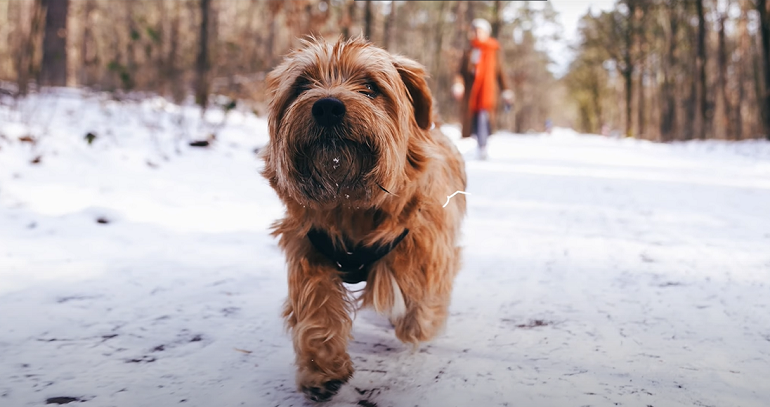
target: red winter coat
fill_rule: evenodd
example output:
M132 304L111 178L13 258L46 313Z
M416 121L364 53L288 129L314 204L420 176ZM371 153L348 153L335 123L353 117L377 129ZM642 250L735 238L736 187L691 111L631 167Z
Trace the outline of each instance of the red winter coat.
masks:
M471 47L464 52L461 62L459 73L463 80L465 89L465 94L461 103L462 133L463 137L470 137L472 120L475 113L481 110L487 110L490 115L490 122L493 123L497 105L497 100L500 90L510 89L502 68L499 42L492 37L483 43L475 39L471 41Z

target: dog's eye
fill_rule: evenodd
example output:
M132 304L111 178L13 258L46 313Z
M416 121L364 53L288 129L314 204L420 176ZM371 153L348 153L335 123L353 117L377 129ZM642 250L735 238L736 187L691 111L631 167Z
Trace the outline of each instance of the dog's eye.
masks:
M305 79L300 79L293 85L294 91L294 96L297 97L299 96L306 91L309 90L310 86L309 82Z
M374 98L379 95L379 91L375 84L371 83L372 82L368 82L363 85L365 89L358 92L365 95L370 98Z
M307 86L295 86L294 90L294 94L296 98L309 89L309 87Z

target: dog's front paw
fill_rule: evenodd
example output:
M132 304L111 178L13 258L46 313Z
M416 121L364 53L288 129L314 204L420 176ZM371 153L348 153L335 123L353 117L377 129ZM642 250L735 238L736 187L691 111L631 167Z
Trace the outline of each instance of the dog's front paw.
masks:
M322 402L327 401L336 394L344 383L342 380L333 380L323 383L319 386L309 386L301 385L300 390L311 400L317 402Z
M345 363L337 367L337 372L331 376L315 369L302 369L298 372L297 381L299 390L306 395L306 397L315 402L322 402L327 401L337 393L344 383L345 383L352 377L353 371L352 366L348 359Z

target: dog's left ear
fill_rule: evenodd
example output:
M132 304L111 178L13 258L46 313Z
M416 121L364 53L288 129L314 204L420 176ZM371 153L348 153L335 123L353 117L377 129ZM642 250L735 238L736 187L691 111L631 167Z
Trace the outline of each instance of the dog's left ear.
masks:
M417 123L419 127L426 130L430 128L432 124L432 97L426 79L426 73L424 67L418 63L410 59L395 55L393 63L406 87L413 105L415 117Z

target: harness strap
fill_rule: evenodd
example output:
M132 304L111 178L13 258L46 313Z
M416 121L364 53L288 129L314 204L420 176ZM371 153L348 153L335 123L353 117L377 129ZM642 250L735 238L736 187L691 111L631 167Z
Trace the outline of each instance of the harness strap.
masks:
M380 245L379 244L368 247L359 242L356 246L345 237L342 247L335 247L334 243L330 236L324 231L316 229L311 229L307 235L308 238L317 251L326 257L341 273L342 280L346 283L355 284L367 279L369 270L372 265L393 250L406 236L410 231L406 228L398 237L388 244Z

